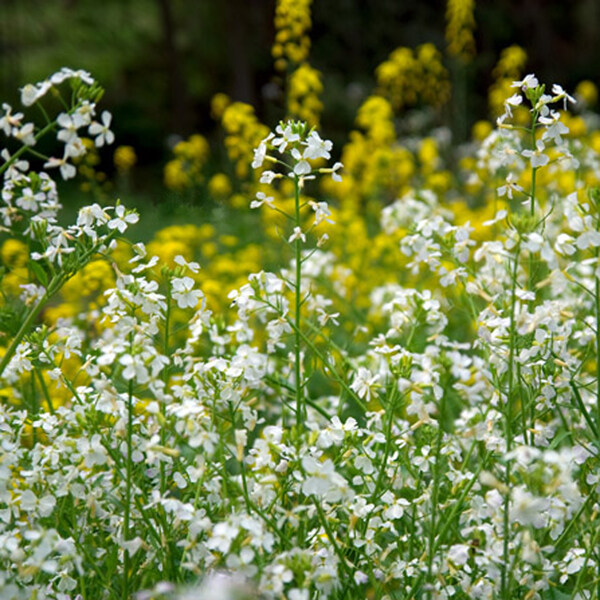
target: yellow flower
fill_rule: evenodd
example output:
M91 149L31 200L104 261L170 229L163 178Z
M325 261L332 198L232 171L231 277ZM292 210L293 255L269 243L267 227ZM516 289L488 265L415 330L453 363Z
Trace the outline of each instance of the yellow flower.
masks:
M0 257L4 266L10 269L25 266L29 259L29 252L26 244L19 240L13 239L7 239L2 245L0 252Z
M191 248L181 241L175 241L159 242L154 240L147 244L147 251L149 255L155 255L159 257L161 265L167 265L173 269L176 265L174 259L177 255L181 255L188 261L193 260L193 253Z
M183 168L183 164L179 159L169 161L165 166L164 173L164 182L167 187L174 190L182 190L189 186L189 177Z
M306 60L310 49L310 39L307 34L311 26L311 19L310 8L313 0L277 0L274 23L276 31L274 43L272 49L272 55L275 60L275 68L279 71L285 71L291 64L292 68Z
M433 44L428 43L417 47L416 51L406 47L400 47L393 51L386 60L377 67L376 74L379 93L388 99L395 110L399 110L407 106L415 105L419 102L438 107L444 104L449 99L450 87L448 73L442 62L440 53Z
M598 88L592 81L588 80L584 80L579 83L575 89L575 95L578 99L580 101L585 104L586 107L593 107L597 103L598 97Z
M245 103L235 102L227 107L222 116L222 125L226 133L225 144L230 160L234 163L237 176L242 179L246 178L250 171L250 165L253 159L254 151L262 139L266 137L269 131L267 127L259 122L255 115L253 106Z
M6 273L2 279L2 290L7 296L18 297L22 292L21 284L22 285L29 283L28 270L24 267L17 267Z
M312 68L307 62L301 65L290 75L288 83L288 113L290 117L307 122L311 126L319 126L319 119L323 106L319 98L323 90L323 85L321 81L321 73L317 70Z
M488 137L493 130L492 124L489 121L481 120L475 123L472 128L472 137L477 141L481 142Z
M166 187L179 191L202 184L204 181L203 169L208 158L210 150L209 144L205 138L198 134L194 134L187 139L180 142L174 147L173 151L175 158L167 163L164 170L164 179Z
M199 226L197 230L197 235L200 240L206 240L211 238L215 236L216 231L214 226L208 223L206 223Z
M496 118L504 112L504 101L514 93L514 88L511 87L513 81L521 79L527 62L527 54L524 49L517 45L511 45L503 50L497 63L492 72L495 81L490 87L488 95L488 103L492 117Z
M600 131L595 131L591 133L589 141L590 145L591 148L596 152L600 154Z
M225 110L231 102L230 97L223 93L217 93L212 97L211 104L211 115L213 119L217 120L221 119Z
M119 172L124 173L130 171L137 161L137 157L133 146L123 145L116 148L113 155L113 161L115 166Z
M473 33L475 26L474 12L475 4L474 0L448 0L446 10L446 39L448 43L448 53L466 63L470 61L475 54L475 44Z
M437 146L437 141L433 138L424 138L421 143L418 152L418 156L421 163L422 170L425 172L431 172L435 170L439 162L439 156Z
M232 188L231 183L228 177L223 173L217 173L209 180L208 187L209 192L212 197L219 199L224 199L230 196L232 192Z

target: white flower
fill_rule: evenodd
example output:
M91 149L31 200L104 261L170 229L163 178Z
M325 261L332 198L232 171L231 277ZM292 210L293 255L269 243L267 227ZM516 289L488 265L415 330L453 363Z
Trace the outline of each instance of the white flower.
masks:
M13 136L24 144L29 146L33 146L36 142L34 132L34 127L33 123L26 123L18 129L13 129Z
M329 458L322 462L310 456L304 456L302 459L302 467L308 476L302 485L302 492L307 495L314 495L330 502L339 502L343 497L352 495L344 478L336 471L334 463Z
M464 566L469 559L470 553L470 546L463 544L454 544L449 548L448 553L448 560L456 567Z
M61 70L53 74L50 78L50 82L55 85L59 85L66 80L72 78L78 78L84 83L88 85L92 85L95 81L89 72L80 69L76 71L68 67L62 67Z
M77 171L75 166L67 162L66 157L59 159L52 156L44 165L45 168L55 168L59 167L61 175L64 180L70 179L76 176Z
M112 115L107 111L103 111L101 116L102 124L95 122L91 123L88 129L89 134L93 136L97 136L95 140L95 145L98 147L102 147L105 143L109 145L113 143L115 138L113 132L109 129L112 119Z
M274 147L278 147L280 153L285 152L288 144L292 144L300 140L300 134L292 132L292 127L291 123L287 123L283 128L281 124L276 127L276 133L279 134L279 137L274 137L272 144Z
M303 159L316 159L323 158L327 159L331 158L330 151L333 145L331 141L327 140L322 140L316 131L312 131L305 142L304 142L307 146L303 153Z
M46 495L38 499L38 497L29 489L21 493L20 504L21 509L26 512L31 512L37 509L41 517L46 517L50 515L56 505L56 499L51 495Z
M304 159L298 149L294 148L292 151L292 156L297 162L293 169L293 173L299 177L309 174L312 170L310 165L307 160Z
M566 92L561 86L557 84L553 84L552 93L556 95L553 99L555 102L563 99L564 102L563 107L566 112L567 109L567 102L576 103L575 98L566 93Z
M57 132L57 139L67 144L73 143L79 139L78 133L78 129L83 126L83 119L76 113L70 115L66 113L61 113L56 120L61 129Z
M497 192L500 197L507 195L509 199L513 199L513 192L523 192L523 188L516 183L514 174L511 171L506 178L506 184L497 188Z
M511 87L518 87L524 90L531 89L538 87L539 83L534 74L528 74L524 79L520 81L516 81L511 84Z
M309 590L305 588L305 589L294 588L289 591L288 596L288 600L309 600Z
M239 532L239 528L227 523L221 522L216 524L213 529L211 537L207 540L206 545L209 549L218 551L225 555L229 550L232 542L237 536Z
M267 145L270 140L274 137L274 133L270 133L267 137L260 142L258 147L254 151L254 158L252 164L252 168L256 169L261 167L266 157L267 149Z
M340 162L336 162L333 166L331 170L332 179L337 182L341 182L342 181L342 177L336 172L342 168L343 168L343 164Z
M115 209L116 217L110 220L107 225L109 229L118 229L122 233L126 230L129 224L133 224L138 223L139 217L136 213L132 213L126 214L125 207L122 205L117 205Z
M267 170L262 173L259 181L262 183L270 185L275 178L277 178L281 177L281 175L275 172L270 170Z
M65 158L76 158L85 155L87 151L80 138L75 138L65 145L65 149L64 154Z
M354 462L354 466L360 471L366 475L372 474L375 470L375 469L371 461L368 457L363 455L358 455Z
M510 97L505 100L505 109L507 114L512 117L512 107L517 107L522 103L523 99L521 95L517 93Z
M299 239L303 242L306 242L306 237L304 233L302 231L300 227L295 227L292 234L288 239L288 242L292 242Z
M536 145L536 150L526 150L522 151L522 155L529 158L531 163L532 168L536 168L544 166L549 163L549 156L544 153L545 146L542 140L537 140Z
M37 212L39 203L44 201L46 197L44 193L40 192L34 194L30 187L26 187L21 191L21 195L16 201L16 205L23 209L28 211Z
M172 283L173 294L172 295L173 299L177 301L178 306L183 309L188 308L195 308L199 300L203 297L203 293L199 290L195 290L194 287L195 281L191 278L186 276L182 278L173 278Z
M149 374L147 368L145 367L143 359L141 355L135 355L125 354L120 357L119 361L125 368L122 373L124 379L129 380L136 379L138 383L142 384L147 382L149 379Z
M19 128L21 124L21 121L24 115L21 113L12 114L12 109L10 105L6 103L3 103L2 107L5 113L0 120L0 130L2 130L6 136L10 136L14 128Z
M315 213L315 225L319 225L321 222L325 221L331 224L335 223L331 218L331 212L328 206L327 202L317 202L311 201L310 204Z
M77 441L77 448L84 458L84 463L86 467L91 468L96 465L102 465L106 464L108 459L106 450L105 449L101 442L101 438L99 434L94 434L90 440L86 437L80 437Z
M21 90L21 103L25 106L31 106L47 93L47 92L52 86L51 81L45 81L36 85L30 84L25 85Z
M174 262L184 267L189 269L191 271L196 274L200 271L200 265L196 262L187 262L185 258L181 254L174 257Z
M143 541L138 535L134 538L129 540L124 540L120 543L124 549L128 551L129 555L132 556L143 546Z
M548 510L550 507L550 498L545 498L535 497L531 494L522 486L518 486L513 489L510 516L512 520L526 526L531 525L536 528L541 528L546 526L549 519Z
M258 208L265 204L271 208L275 208L274 203L274 198L266 195L262 192L257 192L256 196L256 200L251 201L250 206L251 209Z
M96 203L82 208L79 211L77 219L77 225L85 228L89 228L107 223L110 218L108 214L101 206Z
M360 398L370 401L372 391L376 387L379 380L379 375L373 375L366 367L359 367L359 368L350 387Z

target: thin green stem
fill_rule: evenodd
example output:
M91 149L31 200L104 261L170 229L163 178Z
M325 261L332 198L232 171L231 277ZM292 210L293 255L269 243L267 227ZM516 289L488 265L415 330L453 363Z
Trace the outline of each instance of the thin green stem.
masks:
M536 179L537 167L532 167L532 179L531 183L530 204L530 213L532 217L535 212ZM531 151L535 151L536 147L535 133L536 127L536 123L538 115L538 111L533 110L532 119L532 123L530 131L530 147Z
M54 407L47 387L42 374L40 370L36 369L35 371L38 377L39 382L41 390L48 405L48 409L51 414L54 414Z
M131 498L132 484L132 441L133 419L133 378L128 383L127 410L127 431L126 435L127 445L126 472L126 493L124 511L124 524L123 539L125 542L129 540ZM129 551L125 548L124 553L123 596L123 600L128 600L130 583L129 579L130 561Z
M598 335L598 329L600 326L600 277L598 277L598 260L600 256L600 251L596 247L596 264L595 289L594 307L596 315L596 442L600 447L600 438L597 433L600 432L600 335ZM596 591L596 598L600 598L600 545L597 550L596 572L598 581Z
M9 160L4 163L0 168L0 176L9 168L26 152L31 149L29 145L23 145L11 156ZM47 133L56 127L56 121L52 121L40 130L35 136L35 143L40 139Z
M510 453L512 446L512 407L515 379L514 374L516 346L516 300L517 274L519 262L520 244L520 239L516 247L515 252L512 276L510 313L509 363L507 376L508 386L504 409L506 453ZM504 504L503 533L503 557L501 569L501 599L510 600L511 576L507 567L509 563L510 519L510 487L511 461L506 458L505 473L505 482L506 488Z
M52 295L50 292L50 285L49 288L43 296L42 296L31 310L22 324L2 358L0 362L0 376L2 375L20 343L31 327L36 318L46 303Z
M163 354L167 359L169 356L170 318L171 316L171 287L170 282L167 278L165 322L165 327L163 349ZM160 402L160 411L163 421L163 426L161 427L160 434L161 445L164 446L166 442L166 429L165 425L166 417L166 407L164 402ZM166 488L166 475L164 462L160 462L160 486L161 496L164 495ZM162 375L166 390L169 378L169 368L167 364L163 369Z
M439 490L441 473L440 464L441 450L443 439L443 433L442 422L444 410L444 395L440 401L438 427L436 443L435 459L433 477L433 485L431 503L431 519L428 543L427 562L427 579L428 583L432 583L433 562L435 551L436 529L438 525L437 519ZM428 596L431 598L431 591Z
M531 175L530 204L530 214L532 218L535 214L536 182L537 167L532 166ZM531 151L535 151L536 147L535 133L538 114L538 112L534 110L532 117L532 122L530 134L530 145ZM529 252L529 289L533 290L535 285L534 274L535 261L531 249Z
M299 440L304 423L303 388L301 378L302 374L301 363L302 354L301 339L301 306L302 302L301 293L301 286L302 264L301 258L302 240L298 237L295 241L295 280L294 284L295 306L294 322L295 326L294 347L294 357L296 413L296 428ZM294 177L295 201L295 227L299 228L301 226L300 213L300 187L298 177Z

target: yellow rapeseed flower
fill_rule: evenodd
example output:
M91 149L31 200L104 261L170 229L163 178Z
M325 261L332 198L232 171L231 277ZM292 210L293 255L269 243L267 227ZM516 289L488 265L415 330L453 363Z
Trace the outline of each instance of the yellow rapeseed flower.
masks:
M288 82L288 115L292 118L307 122L311 126L318 127L320 115L324 106L319 98L323 90L323 85L321 79L321 73L317 70L313 68L307 63L302 63L290 76Z
M435 46L429 42L419 46L414 52L411 48L400 47L393 51L386 60L377 67L376 74L379 93L389 100L395 110L399 110L407 106L413 106L420 102L436 107L443 105L449 99L450 89L448 72L442 63L441 55Z
M310 49L310 39L307 33L311 26L311 8L312 0L277 0L274 23L276 31L274 43L272 49L272 55L275 60L275 68L281 72L300 64L306 60Z
M118 171L122 173L130 171L137 161L137 157L134 148L128 145L123 145L116 148L113 155L113 162Z
M472 130L472 136L475 141L481 142L488 137L493 130L492 124L488 121L483 120L479 120L473 125Z
M240 102L229 104L223 113L221 122L226 134L225 144L230 160L234 163L236 174L239 178L244 179L249 175L251 163L253 159L254 151L262 139L266 138L269 128L259 122L251 105Z
M232 192L232 186L228 176L223 173L217 173L208 181L208 189L211 196L217 199L224 199L230 196Z
M475 54L475 44L473 33L475 26L474 12L475 4L475 0L448 0L446 10L446 38L448 45L448 53L452 56L457 58L463 62L469 62Z
M211 104L211 114L212 118L218 121L222 118L224 112L231 102L229 96L223 93L217 93L212 97Z
M488 103L492 117L496 118L504 112L504 101L513 94L515 90L511 86L513 82L522 78L527 61L527 54L524 49L517 45L511 45L503 50L497 63L492 72L494 78L494 82L490 87L488 94Z
M29 253L27 245L20 240L12 239L8 239L4 241L0 250L0 257L4 266L10 269L25 266L29 259Z
M587 108L592 107L597 103L598 99L598 88L592 81L588 80L584 80L579 83L575 89L575 95L579 101L583 103Z

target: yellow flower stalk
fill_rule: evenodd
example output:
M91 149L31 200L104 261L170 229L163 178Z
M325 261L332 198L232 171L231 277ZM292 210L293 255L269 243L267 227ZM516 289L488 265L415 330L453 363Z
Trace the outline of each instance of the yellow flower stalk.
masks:
M473 31L475 27L475 21L474 14L475 4L474 0L448 0L446 10L446 39L448 44L447 48L448 54L464 63L470 62L475 54L475 41L473 35Z

